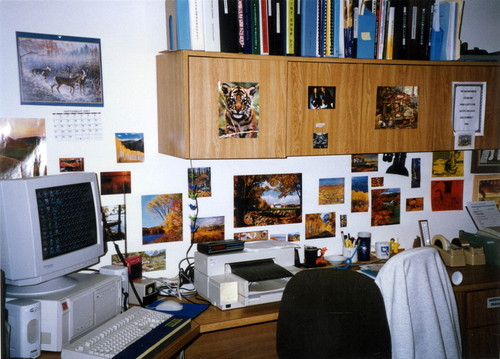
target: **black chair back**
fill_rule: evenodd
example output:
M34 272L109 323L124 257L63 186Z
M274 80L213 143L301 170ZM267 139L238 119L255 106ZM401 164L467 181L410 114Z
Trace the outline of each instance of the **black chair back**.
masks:
M277 353L281 359L299 358L303 359L312 358L316 359L327 358L391 358L391 343L389 329L383 300L379 289L372 279L355 271L332 269L315 269L298 272L287 284L282 297L277 325Z

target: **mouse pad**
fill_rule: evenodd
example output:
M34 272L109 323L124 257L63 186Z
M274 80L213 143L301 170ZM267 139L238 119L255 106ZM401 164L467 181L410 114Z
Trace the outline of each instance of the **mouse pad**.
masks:
M184 303L182 303L183 307L181 310L177 311L161 311L178 316L193 318L194 318L208 308L208 305L204 304ZM155 309L156 306L162 302L162 300L157 300L152 303L145 308L151 309Z

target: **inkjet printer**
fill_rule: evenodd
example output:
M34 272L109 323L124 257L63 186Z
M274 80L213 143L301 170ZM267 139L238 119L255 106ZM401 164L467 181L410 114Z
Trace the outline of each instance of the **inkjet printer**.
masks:
M198 293L222 310L237 308L264 303L280 301L285 287L288 281L298 270L294 265L295 251L292 243L269 240L263 241L245 242L243 250L208 254L197 251L194 255L195 260L194 283Z

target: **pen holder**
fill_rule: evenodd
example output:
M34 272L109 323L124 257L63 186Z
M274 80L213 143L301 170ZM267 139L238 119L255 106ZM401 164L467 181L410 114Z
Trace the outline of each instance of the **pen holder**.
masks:
M357 248L347 247L343 247L343 256L347 258L351 258L351 263L355 263L358 261L358 257Z

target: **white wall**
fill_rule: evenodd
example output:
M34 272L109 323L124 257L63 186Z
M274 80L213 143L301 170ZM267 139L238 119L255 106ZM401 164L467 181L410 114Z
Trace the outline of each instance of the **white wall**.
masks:
M132 172L132 193L126 196L129 251L167 249L167 271L152 272L148 276L176 276L178 262L184 257L189 245L189 217L187 190L187 170L190 166L190 161L158 154L156 132L156 95L155 56L166 47L164 7L164 0L120 1L67 1L0 1L0 80L0 117L19 118L46 118L49 159L49 174L57 174L59 157L85 157L85 170L95 172L128 170ZM348 214L348 226L343 232L371 231L376 242L399 236L402 246L408 248L419 233L418 220L428 218L432 235L439 233L451 238L457 236L459 228L474 232L474 226L465 211L432 212L429 198L431 177L431 153L410 153L406 162L409 167L412 158L422 158L422 181L420 189L410 189L410 178L385 174L388 163L379 161L380 170L368 176L385 176L384 188L401 187L402 201L401 225L370 227L370 213L350 213L350 156L301 157L278 160L238 160L192 161L192 167L212 167L212 198L200 198L200 217L225 216L226 238L232 238L234 232L232 219L233 209L233 175L302 172L304 192L303 213L336 212L338 222L340 214ZM103 113L103 141L61 142L54 140L52 113L70 108L46 106L20 105L15 31L97 38L101 38L104 97L104 108L95 108ZM184 205L184 241L142 246L141 229L141 195L183 193ZM116 132L142 132L145 136L145 163L123 164L116 163L114 136ZM346 204L318 206L318 179L331 177L346 177ZM304 236L304 223L296 224L250 228L246 230L268 229L271 234L301 232L301 245L327 246L330 254L340 253L341 244L340 237L305 241ZM423 212L405 212L404 202L407 197L426 197ZM471 200L472 177L468 171L470 167L470 152L465 156L465 177L464 202ZM103 196L103 205L120 203L122 196ZM101 264L110 264L109 255L102 259ZM114 254L114 249L110 248L109 253ZM337 226L337 236L341 229Z

